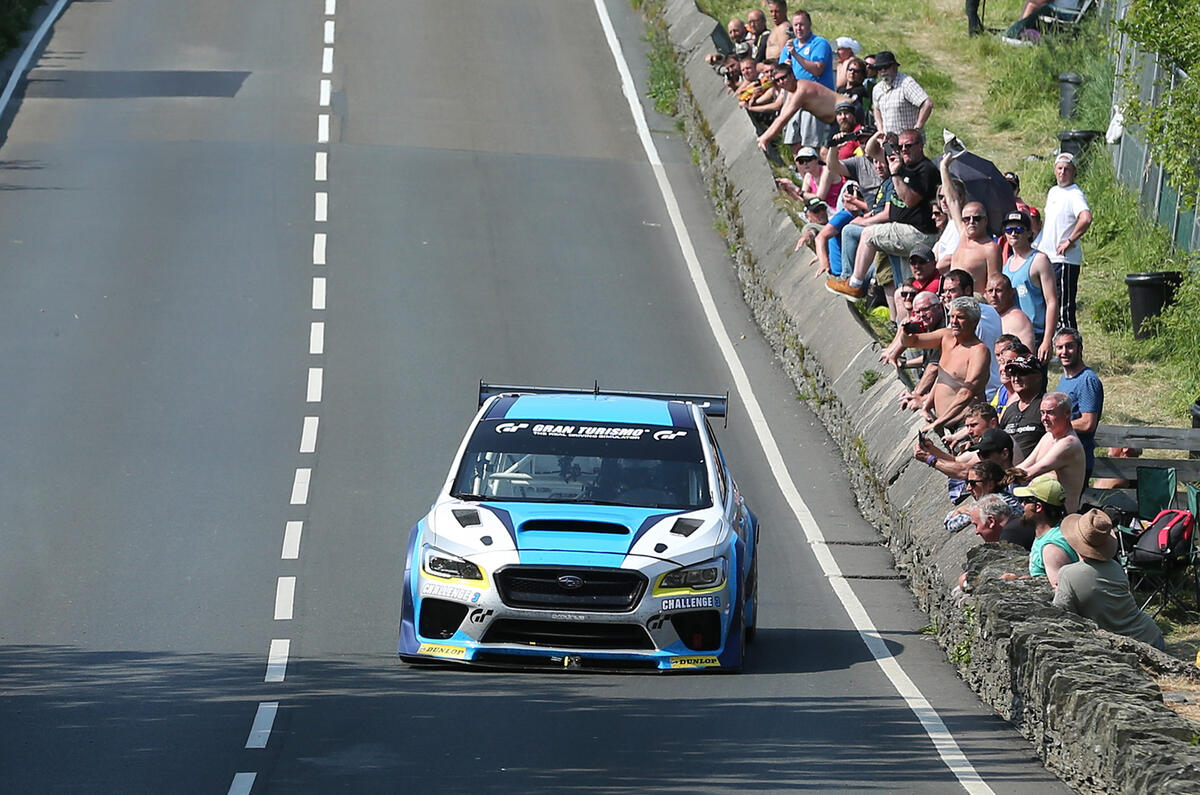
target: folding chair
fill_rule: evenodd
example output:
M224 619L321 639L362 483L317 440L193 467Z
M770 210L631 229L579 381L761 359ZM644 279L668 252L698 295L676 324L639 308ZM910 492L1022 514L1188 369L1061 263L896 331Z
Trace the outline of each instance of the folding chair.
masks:
M1083 18L1085 14L1094 4L1094 0L1053 0L1055 1L1043 7L1038 18L1042 24L1050 26L1066 26L1077 25Z
M1136 486L1139 518L1149 521L1154 519L1160 511L1171 507L1176 495L1177 485L1176 468L1143 467L1139 466L1136 470Z
M1197 545L1194 526L1192 534L1181 544L1161 552L1151 552L1144 546L1138 549L1137 540L1143 533L1152 532L1157 536L1158 530L1149 529L1140 531L1121 528L1117 534L1120 547L1118 558L1129 579L1131 591L1149 592L1140 606L1145 611L1156 599L1159 604L1151 615L1156 615L1171 603L1184 612L1196 612L1200 604L1200 549ZM1193 517L1197 516L1198 490L1196 486L1189 484L1187 488L1189 509ZM1197 600L1195 606L1187 605L1181 597L1184 589L1190 589ZM1172 488L1174 484L1174 471L1170 470ZM1170 507L1169 498L1162 507ZM1142 471L1139 467L1139 484Z

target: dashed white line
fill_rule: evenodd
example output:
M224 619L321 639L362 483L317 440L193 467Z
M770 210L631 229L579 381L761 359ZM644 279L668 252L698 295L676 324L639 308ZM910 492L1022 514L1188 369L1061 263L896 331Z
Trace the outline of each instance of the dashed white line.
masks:
M250 772L240 772L235 774L227 795L248 795L251 791L256 777L256 773Z
M302 455L315 452L319 421L319 417L315 416L306 416L304 419L301 439L299 451Z
M311 323L310 333L309 352L312 355L320 355L324 353L325 327L325 323L321 321L315 321Z
M286 521L285 530L281 554L281 559L286 560L294 560L298 559L303 527L303 522L299 521Z
M322 368L309 368L308 383L306 392L307 402L312 403L318 403L322 401L323 372Z
M274 620L292 620L293 612L296 578L295 576L280 576L277 582L274 616Z
M323 47L322 62L322 74L331 74L333 70L333 47Z
M762 410L752 385L718 310L685 224L674 191L650 133L636 88L604 0L594 0L594 5L621 80L622 87L641 142L667 209L686 267L712 334L725 361L778 486L812 548L819 564L827 577L841 573L840 567L824 543L823 532L800 493L787 469L786 462ZM830 582L849 618L879 667L919 721L943 762L956 777L963 788L972 793L992 793L961 749L940 716L901 667L879 633L862 603L845 580L831 578Z
M258 749L265 748L278 710L279 702L260 702L257 709L245 747L249 749Z
M331 80L327 79L321 79L319 86L319 95L318 102L320 107L329 107L331 100Z
M328 177L328 152L317 152L315 156L314 177L315 181L322 182L327 181Z
M290 505L303 505L307 503L308 494L312 472L311 468L297 468L295 472L290 501Z
M328 216L328 192L316 192L314 196L314 221L320 223L327 222Z
M312 304L312 310L326 310L326 277L313 277Z
M266 671L264 679L264 683L276 683L283 682L285 678L290 646L290 639L272 639L270 646Z
M334 44L335 22L331 20L327 20L324 25L324 43L328 45Z
M326 233L314 233L313 244L313 254L312 256L314 265L326 265Z
M325 0L325 14L332 17L336 12L336 0Z
M330 134L330 119L328 114L320 114L318 117L318 136L317 134L318 143L328 143Z

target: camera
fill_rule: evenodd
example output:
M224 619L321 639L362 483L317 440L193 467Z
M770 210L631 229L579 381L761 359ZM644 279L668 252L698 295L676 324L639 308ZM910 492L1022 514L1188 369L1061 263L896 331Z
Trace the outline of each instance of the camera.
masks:
M907 322L902 325L903 331L907 334L919 334L927 331L926 324L919 322Z

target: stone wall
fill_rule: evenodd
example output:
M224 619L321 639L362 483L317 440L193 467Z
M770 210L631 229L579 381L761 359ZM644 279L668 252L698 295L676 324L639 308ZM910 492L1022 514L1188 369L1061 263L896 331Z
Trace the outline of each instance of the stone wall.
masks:
M980 545L974 533L947 534L940 522L947 509L944 477L910 459L911 443L920 420L895 408L902 385L876 358L879 347L857 313L814 281L809 260L791 252L798 230L777 203L771 170L755 144L753 127L704 60L724 31L716 21L699 13L692 0L667 0L664 13L683 71L679 110L718 215L725 223L745 299L796 386L840 446L862 512L883 534L948 656L974 691L1029 739L1049 769L1083 792L1200 792L1200 751L1196 726L1169 710L1143 667L1196 672L1145 646L1097 630L1092 622L1053 609L1045 583L999 580L999 573L1027 568L1023 551L1004 545ZM966 568L975 587L963 600L951 598L951 584Z

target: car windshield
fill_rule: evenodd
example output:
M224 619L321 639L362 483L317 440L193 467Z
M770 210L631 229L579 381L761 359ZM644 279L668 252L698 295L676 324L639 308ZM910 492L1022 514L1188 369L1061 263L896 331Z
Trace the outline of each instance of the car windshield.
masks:
M701 443L696 429L616 423L557 422L485 420L478 424L469 442L456 477L452 496L462 499L586 503L692 510L711 505Z

